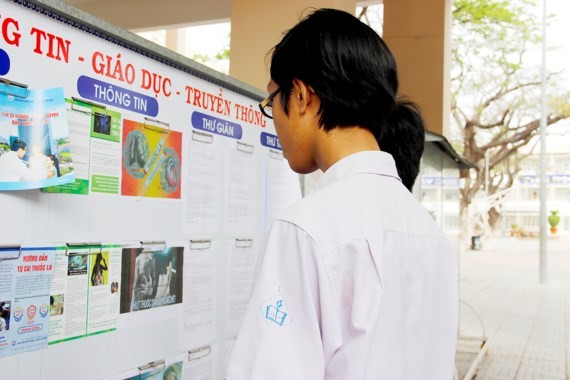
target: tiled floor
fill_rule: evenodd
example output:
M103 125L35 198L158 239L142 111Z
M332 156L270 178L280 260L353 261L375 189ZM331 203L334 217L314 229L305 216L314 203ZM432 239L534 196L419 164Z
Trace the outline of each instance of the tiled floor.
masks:
M485 327L485 335L489 337L488 350L480 362L474 380L541 379L569 379L570 371L570 237L562 238L548 239L548 283L544 285L539 284L539 240L535 238L505 238L483 241L482 251L463 250L460 259L461 299L468 304L461 307L461 329L456 362L459 378L462 379L477 355L479 342L467 341L464 336L481 337ZM470 306L474 309L483 321L482 325Z

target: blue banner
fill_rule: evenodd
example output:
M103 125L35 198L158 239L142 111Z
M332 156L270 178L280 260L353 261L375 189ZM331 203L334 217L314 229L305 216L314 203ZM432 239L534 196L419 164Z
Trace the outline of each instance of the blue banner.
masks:
M85 76L80 76L77 83L77 88L80 96L86 99L128 110L153 117L158 115L159 108L158 101L151 97L114 85Z
M264 132L262 132L260 136L260 141L263 146L280 150L282 150L278 137L275 135Z
M239 124L231 122L195 111L192 114L191 118L191 122L194 128L200 130L211 133L213 133L237 139L241 139L243 134L242 128Z

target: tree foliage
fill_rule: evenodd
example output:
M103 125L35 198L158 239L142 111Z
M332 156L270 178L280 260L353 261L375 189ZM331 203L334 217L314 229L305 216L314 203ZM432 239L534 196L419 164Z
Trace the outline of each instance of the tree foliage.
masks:
M540 13L535 0L454 0L453 9L452 52L452 139L465 158L479 166L479 171L461 171L464 184L461 190L461 211L464 216L468 207L478 192L485 187L485 163L488 162L489 176L488 190L490 194L512 186L516 175L520 170L520 161L530 150L521 149L536 140L540 125L540 100L541 92L540 67L541 19L535 15ZM556 86L559 73L548 73L548 100L547 125L551 125L570 116L569 91ZM497 210L491 209L489 213L491 225L495 223L499 214Z
M230 56L230 50L229 46L230 42L230 36L228 33L223 40L223 45L217 53L212 56L207 54L196 53L189 57L193 60L201 63L212 68L219 70L216 64L224 61L229 62ZM226 74L228 72L223 72Z

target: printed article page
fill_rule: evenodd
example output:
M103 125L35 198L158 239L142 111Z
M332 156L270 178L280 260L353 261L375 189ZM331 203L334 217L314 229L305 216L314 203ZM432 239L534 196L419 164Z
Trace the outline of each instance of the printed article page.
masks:
M232 147L230 144L226 153L225 172L225 180L224 184L225 192L224 196L225 212L224 223L226 232L246 232L253 231L255 226L256 208L251 206L255 204L255 183L257 176L255 172L255 157L252 146L238 142Z
M16 354L47 347L48 341L48 326L50 318L50 291L53 269L55 248L51 247L21 249L17 248L0 248L0 304L1 308L0 321L0 357Z
M216 271L217 257L219 253L217 248L212 241L192 241L185 257L184 268L184 306L182 335L180 340L182 349L186 349L213 341L215 337L217 280Z
M97 333L108 332L116 329L119 312L119 287L121 268L121 248L117 246L105 246L99 247L58 250L56 255L50 300L51 310L49 344L53 344L84 337Z
M225 332L233 335L237 334L245 313L250 297L257 256L257 248L252 239L234 239L227 242L227 252L229 252L229 268L226 300L225 323Z
M267 151L266 168L266 228L268 228L273 220L277 217L288 207L300 199L301 199L301 192L299 175L291 170L287 161L283 156L281 151L271 149Z
M220 138L203 132L193 131L187 139L188 153L186 157L186 182L185 193L186 197L183 227L184 233L213 233L218 232L221 218L220 179L221 165L220 152Z

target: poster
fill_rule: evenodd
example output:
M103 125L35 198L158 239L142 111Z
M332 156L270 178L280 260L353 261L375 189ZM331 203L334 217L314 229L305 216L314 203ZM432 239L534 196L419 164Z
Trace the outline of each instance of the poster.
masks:
M271 223L285 210L301 198L299 175L291 170L287 161L283 156L277 136L263 132L261 138L261 144L272 148L266 149L266 155L265 162L266 166L265 187L266 202L265 207L265 224L267 231ZM268 142L274 143L276 147L271 147Z
M2 89L0 93L0 190L17 190L39 188L60 184L74 182L74 169L70 147L69 132L63 93L63 88L59 87L50 89L42 90L11 91L9 85L1 83Z
M242 143L238 141L233 146L229 146L224 153L224 192L223 196L224 202L224 231L229 232L238 232L249 233L255 229L257 224L258 209L258 205L255 200L258 195L256 192L258 180L260 179L260 172L258 169L253 145Z
M91 192L97 193L120 194L121 156L120 152L121 124L122 117L120 113L109 109L102 105L76 99L66 99L66 107L68 118L70 141L70 147L74 163L75 181L67 184L42 188L43 192L57 193L80 194L85 195Z
M225 333L233 335L237 334L248 306L250 298L253 281L258 249L253 239L228 239L226 245L226 249L229 255L227 263L227 286L225 299L226 307L224 314L224 318Z
M222 161L221 152L224 145L218 136L196 131L184 134L187 144L185 159L185 168L184 207L182 225L183 230L186 234L197 233L214 233L218 231L221 219L222 205L221 197L222 187L220 179L221 175Z
M184 268L184 280L183 319L180 337L181 349L188 349L190 345L205 344L214 340L216 333L216 309L217 281L216 264L219 250L214 242L210 240L197 241L191 240L188 252L185 257Z
M182 141L181 133L145 124L138 123L130 120L124 120L123 127L122 172L121 195L181 199L181 175Z
M50 289L55 248L23 248L20 252L19 248L0 248L0 304L1 308L0 325L0 357L21 353L46 347L48 343L48 325L50 317Z
M107 245L103 246L62 249L56 251L50 297L50 302L49 345L53 344L115 330L119 313L119 287L121 268L121 254L122 250L121 246Z
M122 268L120 284L120 314L171 305L181 304L183 300L183 247L169 247L158 251L147 251L142 248L124 248L122 255Z

